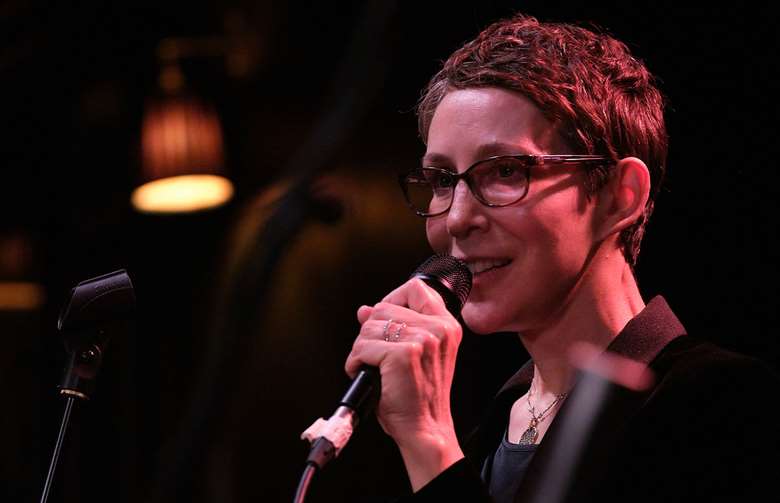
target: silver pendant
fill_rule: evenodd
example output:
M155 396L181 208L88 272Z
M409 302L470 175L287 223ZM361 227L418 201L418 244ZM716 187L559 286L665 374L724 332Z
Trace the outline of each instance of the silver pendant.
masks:
M537 430L532 423L525 431L521 436L519 443L521 445L530 445L534 444L538 434Z

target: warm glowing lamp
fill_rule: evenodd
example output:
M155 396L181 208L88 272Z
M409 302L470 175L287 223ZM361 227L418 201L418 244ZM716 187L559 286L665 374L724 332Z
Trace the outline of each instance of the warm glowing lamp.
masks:
M133 206L139 211L151 213L176 213L197 211L218 206L228 201L233 196L233 187L230 181L223 176L223 140L218 116L215 110L193 97L174 95L148 104L143 122L141 143L143 177L146 183L135 189L131 199Z
M21 234L12 234L10 235L0 235L0 312L7 311L31 311L41 308L45 301L44 287L31 278L29 273L32 269L32 246L29 238Z

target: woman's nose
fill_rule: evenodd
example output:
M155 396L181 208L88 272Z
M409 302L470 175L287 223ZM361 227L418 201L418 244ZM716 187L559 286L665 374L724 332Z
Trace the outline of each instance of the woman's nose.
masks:
M459 180L454 189L452 203L447 215L447 227L450 235L458 237L463 237L475 230L486 227L487 219L484 210L488 209L475 198L465 180Z

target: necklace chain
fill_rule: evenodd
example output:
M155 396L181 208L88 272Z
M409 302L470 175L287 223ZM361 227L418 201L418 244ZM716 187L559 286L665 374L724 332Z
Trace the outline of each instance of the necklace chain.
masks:
M529 426L522 435L519 443L525 445L534 444L538 436L538 431L536 428L549 414L552 410L554 406L564 400L569 393L566 392L556 395L554 400L540 413L537 415L535 407L531 404L531 396L533 393L533 381L526 396L528 410L532 418L529 424Z
M556 395L555 399L539 414L537 416L535 407L531 404L530 397L532 393L530 389L526 397L527 398L528 410L532 417L532 421L534 421L538 424L544 420L555 405L561 401L566 398L567 394L566 392Z

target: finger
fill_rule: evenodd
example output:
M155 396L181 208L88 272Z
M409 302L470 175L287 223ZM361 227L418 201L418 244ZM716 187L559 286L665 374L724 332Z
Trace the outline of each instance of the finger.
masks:
M345 370L350 378L354 378L361 367L365 365L379 367L390 348L384 345L389 344L382 341L371 341L368 345L366 339L362 340L356 340L350 353L345 363Z
M423 350L423 354L430 355L437 355L442 345L442 340L430 332L417 330L412 329L412 330L405 331L401 337L401 341L406 342L412 342L418 344Z
M446 307L441 295L419 278L413 278L408 281L388 294L382 301L406 307L412 310L424 314L435 315L439 316L448 314Z
M390 334L394 334L399 328L403 327L402 322L396 322L391 319L383 320L379 319L375 320L371 319L366 321L362 326L359 335L355 342L356 343L362 339L377 340L386 340Z
M379 340L368 340L364 339L355 343L352 350L345 363L345 371L353 379L359 370L363 365L367 365L381 368L383 363L390 358L403 364L410 366L412 361L420 361L423 349L417 342L387 342Z
M363 324L359 335L355 342L357 343L360 339L377 340L381 340L395 342L408 339L409 335L419 330L400 320L389 319L387 320L368 320Z
M407 330L403 330L397 339L391 334L389 340L378 335L364 337L355 341L350 355L362 362L366 361L365 354L366 348L371 348L371 344L377 343L399 345L399 348L380 346L386 349L387 353L380 354L381 360L367 360L371 362L365 364L374 365L387 364L387 358L395 358L396 360L407 361L407 366L413 364L408 362L409 358L417 358L417 366L426 369L431 375L435 375L439 366L439 362L450 358L454 351L457 352L457 345L453 347L446 340L440 339L431 333L421 330L412 328ZM357 373L361 364L349 361L345 367L347 371ZM418 352L409 353L413 349ZM369 321L370 325L376 322Z
M360 324L364 324L370 317L374 309L370 306L364 305L358 309L357 313L357 317Z
M423 329L433 333L439 337L443 337L447 332L457 331L457 321L448 314L445 316L437 316L419 313L408 308L385 302L380 302L374 306L370 315L364 325L369 321L378 320L384 323L390 319L396 324L407 323L408 326ZM376 324L371 324L372 329L376 329Z

